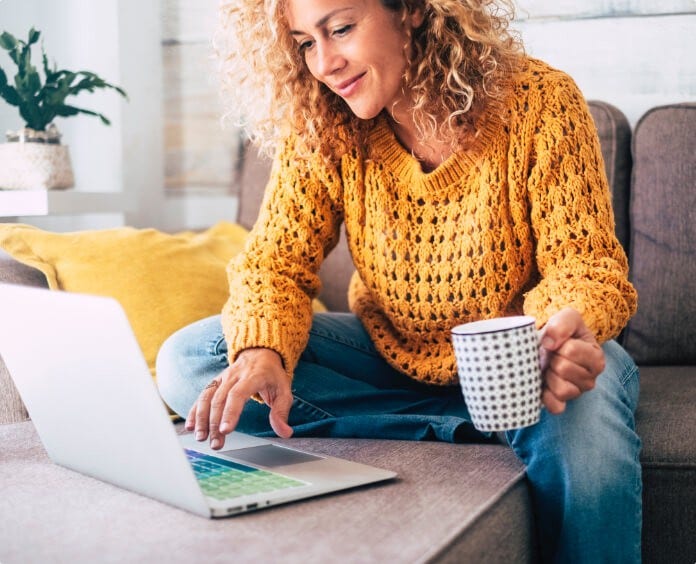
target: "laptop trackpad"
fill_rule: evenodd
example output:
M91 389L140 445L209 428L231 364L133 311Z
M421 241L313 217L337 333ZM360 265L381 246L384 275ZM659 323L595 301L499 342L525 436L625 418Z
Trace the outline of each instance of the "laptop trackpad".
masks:
M218 454L249 463L267 467L273 467L289 465L313 461L322 459L320 457L272 445L261 446L237 449L221 452Z

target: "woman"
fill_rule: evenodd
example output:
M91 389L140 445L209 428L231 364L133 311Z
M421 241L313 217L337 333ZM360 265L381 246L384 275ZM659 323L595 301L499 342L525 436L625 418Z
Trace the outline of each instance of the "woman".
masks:
M244 252L228 266L231 293L221 316L200 322L174 335L159 353L158 378L164 400L186 419L186 427L217 450L234 428L254 434L357 436L458 441L496 439L473 430L459 390L449 331L454 325L471 320L524 313L535 316L543 336L545 412L537 425L505 432L505 439L526 465L539 521L542 549L548 561L640 561L641 482L633 415L638 397L638 370L613 338L636 310L636 294L627 280L627 259L614 235L613 215L597 137L583 97L567 75L526 56L507 28L511 14L489 0L240 0L223 5L228 36L244 47L227 55L228 78L238 84L252 135L263 147L276 147L276 159L262 209ZM310 301L319 291L318 267L337 241L343 223L356 270L348 292L352 314L312 314Z

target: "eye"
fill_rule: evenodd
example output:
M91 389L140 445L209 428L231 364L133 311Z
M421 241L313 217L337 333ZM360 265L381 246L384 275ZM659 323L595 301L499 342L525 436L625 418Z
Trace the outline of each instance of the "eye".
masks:
M298 47L300 54L304 54L307 50L313 46L314 42L313 40L307 39L308 40L299 41L298 43Z
M340 37L346 35L353 27L352 23L347 25L344 25L337 28L333 30L332 35Z

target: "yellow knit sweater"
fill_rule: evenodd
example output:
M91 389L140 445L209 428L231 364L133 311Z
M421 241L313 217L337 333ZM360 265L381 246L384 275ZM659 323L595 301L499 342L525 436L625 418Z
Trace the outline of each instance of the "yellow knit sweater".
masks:
M377 120L364 149L346 154L333 170L319 164L304 165L293 156L291 140L279 151L257 222L242 253L228 267L231 294L223 312L223 327L232 360L245 347L268 347L280 353L290 376L307 342L312 313L310 300L321 289L317 271L325 255L334 247L343 221L356 268L349 290L349 303L386 361L412 378L435 385L456 383L456 370L449 332L454 325L476 319L525 313L536 317L539 327L566 305L576 308L601 342L618 334L636 309L636 292L627 280L627 259L615 236L613 214L597 135L585 102L573 81L565 74L531 58L516 80L508 104L508 120L491 118L471 149L454 154L431 173L424 173L418 161L400 145L385 118Z

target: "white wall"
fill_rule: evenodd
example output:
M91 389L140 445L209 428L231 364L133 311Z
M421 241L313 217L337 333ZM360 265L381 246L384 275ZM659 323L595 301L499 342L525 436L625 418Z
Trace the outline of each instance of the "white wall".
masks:
M50 63L57 62L59 68L74 70L86 69L95 72L110 82L119 82L119 62L116 26L97 26L95 21L117 21L116 2L81 2L77 0L61 0L57 2L46 0L2 0L0 4L0 28L25 41L29 30L32 26L43 33L39 42L44 44ZM106 128L97 117L78 116L67 119L58 118L54 121L63 135L63 141L69 144L73 159L74 172L82 187L88 187L92 191L117 191L121 185L121 171L118 160L112 157L120 152L121 120L121 97L114 92L103 91L92 94L83 94L68 103L105 114L114 124ZM17 109L0 101L0 131L24 127ZM16 68L3 49L0 53L0 63L11 83ZM34 46L32 62L41 69L41 51Z
M160 49L161 21L159 1L117 0L0 0L0 28L24 39L32 26L42 32L42 37L49 60L55 60L60 68L94 71L108 81L124 88L130 97L128 103L111 90L83 94L71 101L76 105L104 113L113 123L108 128L93 116L79 116L55 120L63 135L63 142L69 145L76 179L75 191L100 192L123 192L129 208L98 217L84 216L64 216L57 218L17 218L22 221L57 230L62 230L127 223L138 225L154 224L161 213L163 195L161 55ZM0 130L16 129L22 126L17 110L1 101L0 106ZM14 74L13 65L3 50L0 54L0 63L12 78ZM32 60L38 65L42 64L38 51Z

